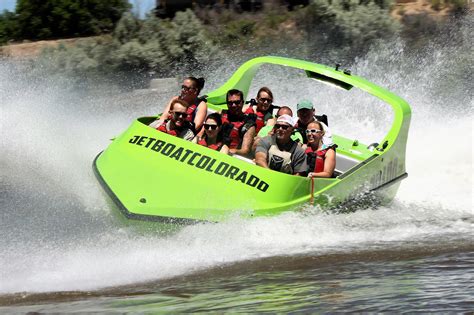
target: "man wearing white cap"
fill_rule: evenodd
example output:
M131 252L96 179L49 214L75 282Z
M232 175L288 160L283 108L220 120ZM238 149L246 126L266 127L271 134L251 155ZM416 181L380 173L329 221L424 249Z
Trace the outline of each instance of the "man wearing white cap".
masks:
M295 122L293 118L286 114L279 116L273 128L273 135L262 138L258 144L256 150L255 160L257 165L284 173L299 175L307 171L306 158L304 150L295 142L291 138L292 132L294 128Z

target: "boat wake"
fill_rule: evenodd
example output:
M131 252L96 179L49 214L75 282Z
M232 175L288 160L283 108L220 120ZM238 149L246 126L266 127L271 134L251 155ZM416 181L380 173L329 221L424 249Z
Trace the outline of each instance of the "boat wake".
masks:
M0 62L0 94L6 95L2 105L2 160L0 243L0 294L92 290L160 280L248 261L259 261L268 257L307 256L313 257L342 253L348 258L361 252L408 251L465 246L474 238L474 216L472 210L472 119L473 99L468 89L459 94L459 88L471 81L468 73L465 83L437 75L453 62L457 65L468 47L462 46L456 51L440 48L422 60L413 57L400 66L400 58L406 58L403 45L397 44L379 48L352 66L353 73L358 73L404 97L412 107L413 113L407 151L407 170L409 177L402 184L394 202L388 207L369 207L353 213L340 214L322 213L308 206L303 211L274 217L249 220L234 219L223 223L188 226L171 235L143 234L116 221L93 175L90 163L107 141L126 126L134 117L159 111L155 106L133 107L116 106L121 96L102 95L95 98L67 89L55 79L31 83L9 63ZM335 99L323 104L319 91L314 90L315 99L321 100L321 110L330 113L334 130L368 138L385 133L379 130L385 122L376 120L377 115L361 116L336 105L351 99ZM252 87L256 90L260 84L270 85L276 91L287 91L286 85L264 77L257 80ZM281 103L294 104L295 99L282 97ZM155 103L164 104L164 96Z

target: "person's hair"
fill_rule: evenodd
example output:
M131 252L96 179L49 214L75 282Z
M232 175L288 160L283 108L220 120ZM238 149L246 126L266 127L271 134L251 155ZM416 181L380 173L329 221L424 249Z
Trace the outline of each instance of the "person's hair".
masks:
M206 117L205 122L209 119L211 119L215 121L219 127L222 126L222 119L220 114L218 113L212 113L210 114Z
M314 124L318 124L319 128L319 130L323 131L322 132L322 135L324 135L325 131L322 124L318 121L316 120L312 122L311 122L308 124L306 129L308 129L309 125Z
M271 91L268 87L263 87L259 89L257 94L257 98L259 98L261 92L265 92L269 95L272 100L274 99L273 96L273 95Z
M285 111L290 113L288 114L293 117L293 113L291 108L287 106L282 106L278 109L277 114L279 117L280 115L280 111L285 110Z
M226 102L228 101L230 96L235 95L239 95L239 96L242 102L243 100L244 102L244 96L242 91L236 89L232 89L228 91L226 95Z
M175 104L179 104L185 107L186 108L190 107L189 106L189 104L185 101L178 98L179 99L176 99L172 101L170 106L170 110L173 110Z
M204 86L205 82L205 79L201 77L199 78L194 77L190 76L192 77L188 77L184 80L190 80L193 84L193 86L198 90L198 94L201 91Z

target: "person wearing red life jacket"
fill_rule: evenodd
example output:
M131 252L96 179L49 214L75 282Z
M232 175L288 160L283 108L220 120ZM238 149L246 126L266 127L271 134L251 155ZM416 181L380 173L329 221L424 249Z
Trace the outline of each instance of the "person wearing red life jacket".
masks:
M220 113L213 113L208 115L203 125L204 133L202 137L196 136L193 141L201 145L220 152L226 154L229 152L229 148L226 143L227 142L224 138L222 130L222 119Z
M205 80L202 78L189 77L183 80L180 93L178 96L174 96L169 102L165 108L161 117L150 124L151 127L155 127L162 124L165 120L169 119L169 114L170 106L173 101L177 99L183 100L189 104L187 111L187 120L193 124L196 131L198 131L201 129L207 114L207 104L205 99L198 97L199 94L204 86Z
M273 118L272 110L273 96L271 90L267 87L263 87L258 90L256 101L256 105L254 102L245 112L247 114L256 114L256 134L266 125L269 120Z
M232 89L227 92L226 99L228 110L223 110L222 113L223 127L224 137L229 138L229 153L245 156L250 155L253 141L255 135L255 115L250 115L246 114L242 111L244 103L244 96L242 91L234 89Z
M187 119L188 115L187 111L189 104L184 101L185 100L176 99L170 103L170 109L168 115L169 119L165 120L162 124L155 128L162 132L190 141L194 138L194 134L192 125Z
M307 157L308 173L308 177L324 177L328 178L333 176L336 163L336 156L335 151L332 146L327 146L323 143L324 131L322 123L317 121L315 121L308 124L305 132L307 137L307 147L305 152Z

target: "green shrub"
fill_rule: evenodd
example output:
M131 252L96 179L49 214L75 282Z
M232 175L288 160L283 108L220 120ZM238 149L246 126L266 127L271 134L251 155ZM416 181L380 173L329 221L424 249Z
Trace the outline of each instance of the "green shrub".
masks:
M118 22L114 30L113 34L114 38L118 40L120 43L124 44L132 40L136 39L140 31L140 21L133 15L129 12L125 12L121 18Z
M352 57L364 54L374 42L390 38L397 34L400 29L399 23L390 16L389 12L386 8L388 2L377 2L370 0L361 3L357 0L313 0L308 7L301 9L297 12L298 16L297 21L300 27L305 31L310 51L321 51L322 47L326 49L337 48L338 50L345 51Z
M452 11L456 12L463 11L467 11L469 7L469 0L446 0L446 1L451 7ZM472 4L472 1L471 2Z
M176 71L193 72L212 59L218 50L207 35L203 26L191 10L184 12L178 12L173 20L164 20L150 16L144 21L139 20L129 13L124 14L111 35L79 40L74 46L68 47L61 45L56 48L49 48L43 51L41 58L42 63L56 72L65 74L81 80L90 76L94 78L100 75L108 75L128 83L127 77L133 76L145 78L151 71L160 75L169 75Z
M431 8L434 8L432 9L438 11L441 10L443 7L444 1L442 0L431 0Z
M227 42L245 39L253 35L255 30L256 22L252 20L244 19L240 19L242 20L237 20L227 23L225 27L224 32L221 39Z

